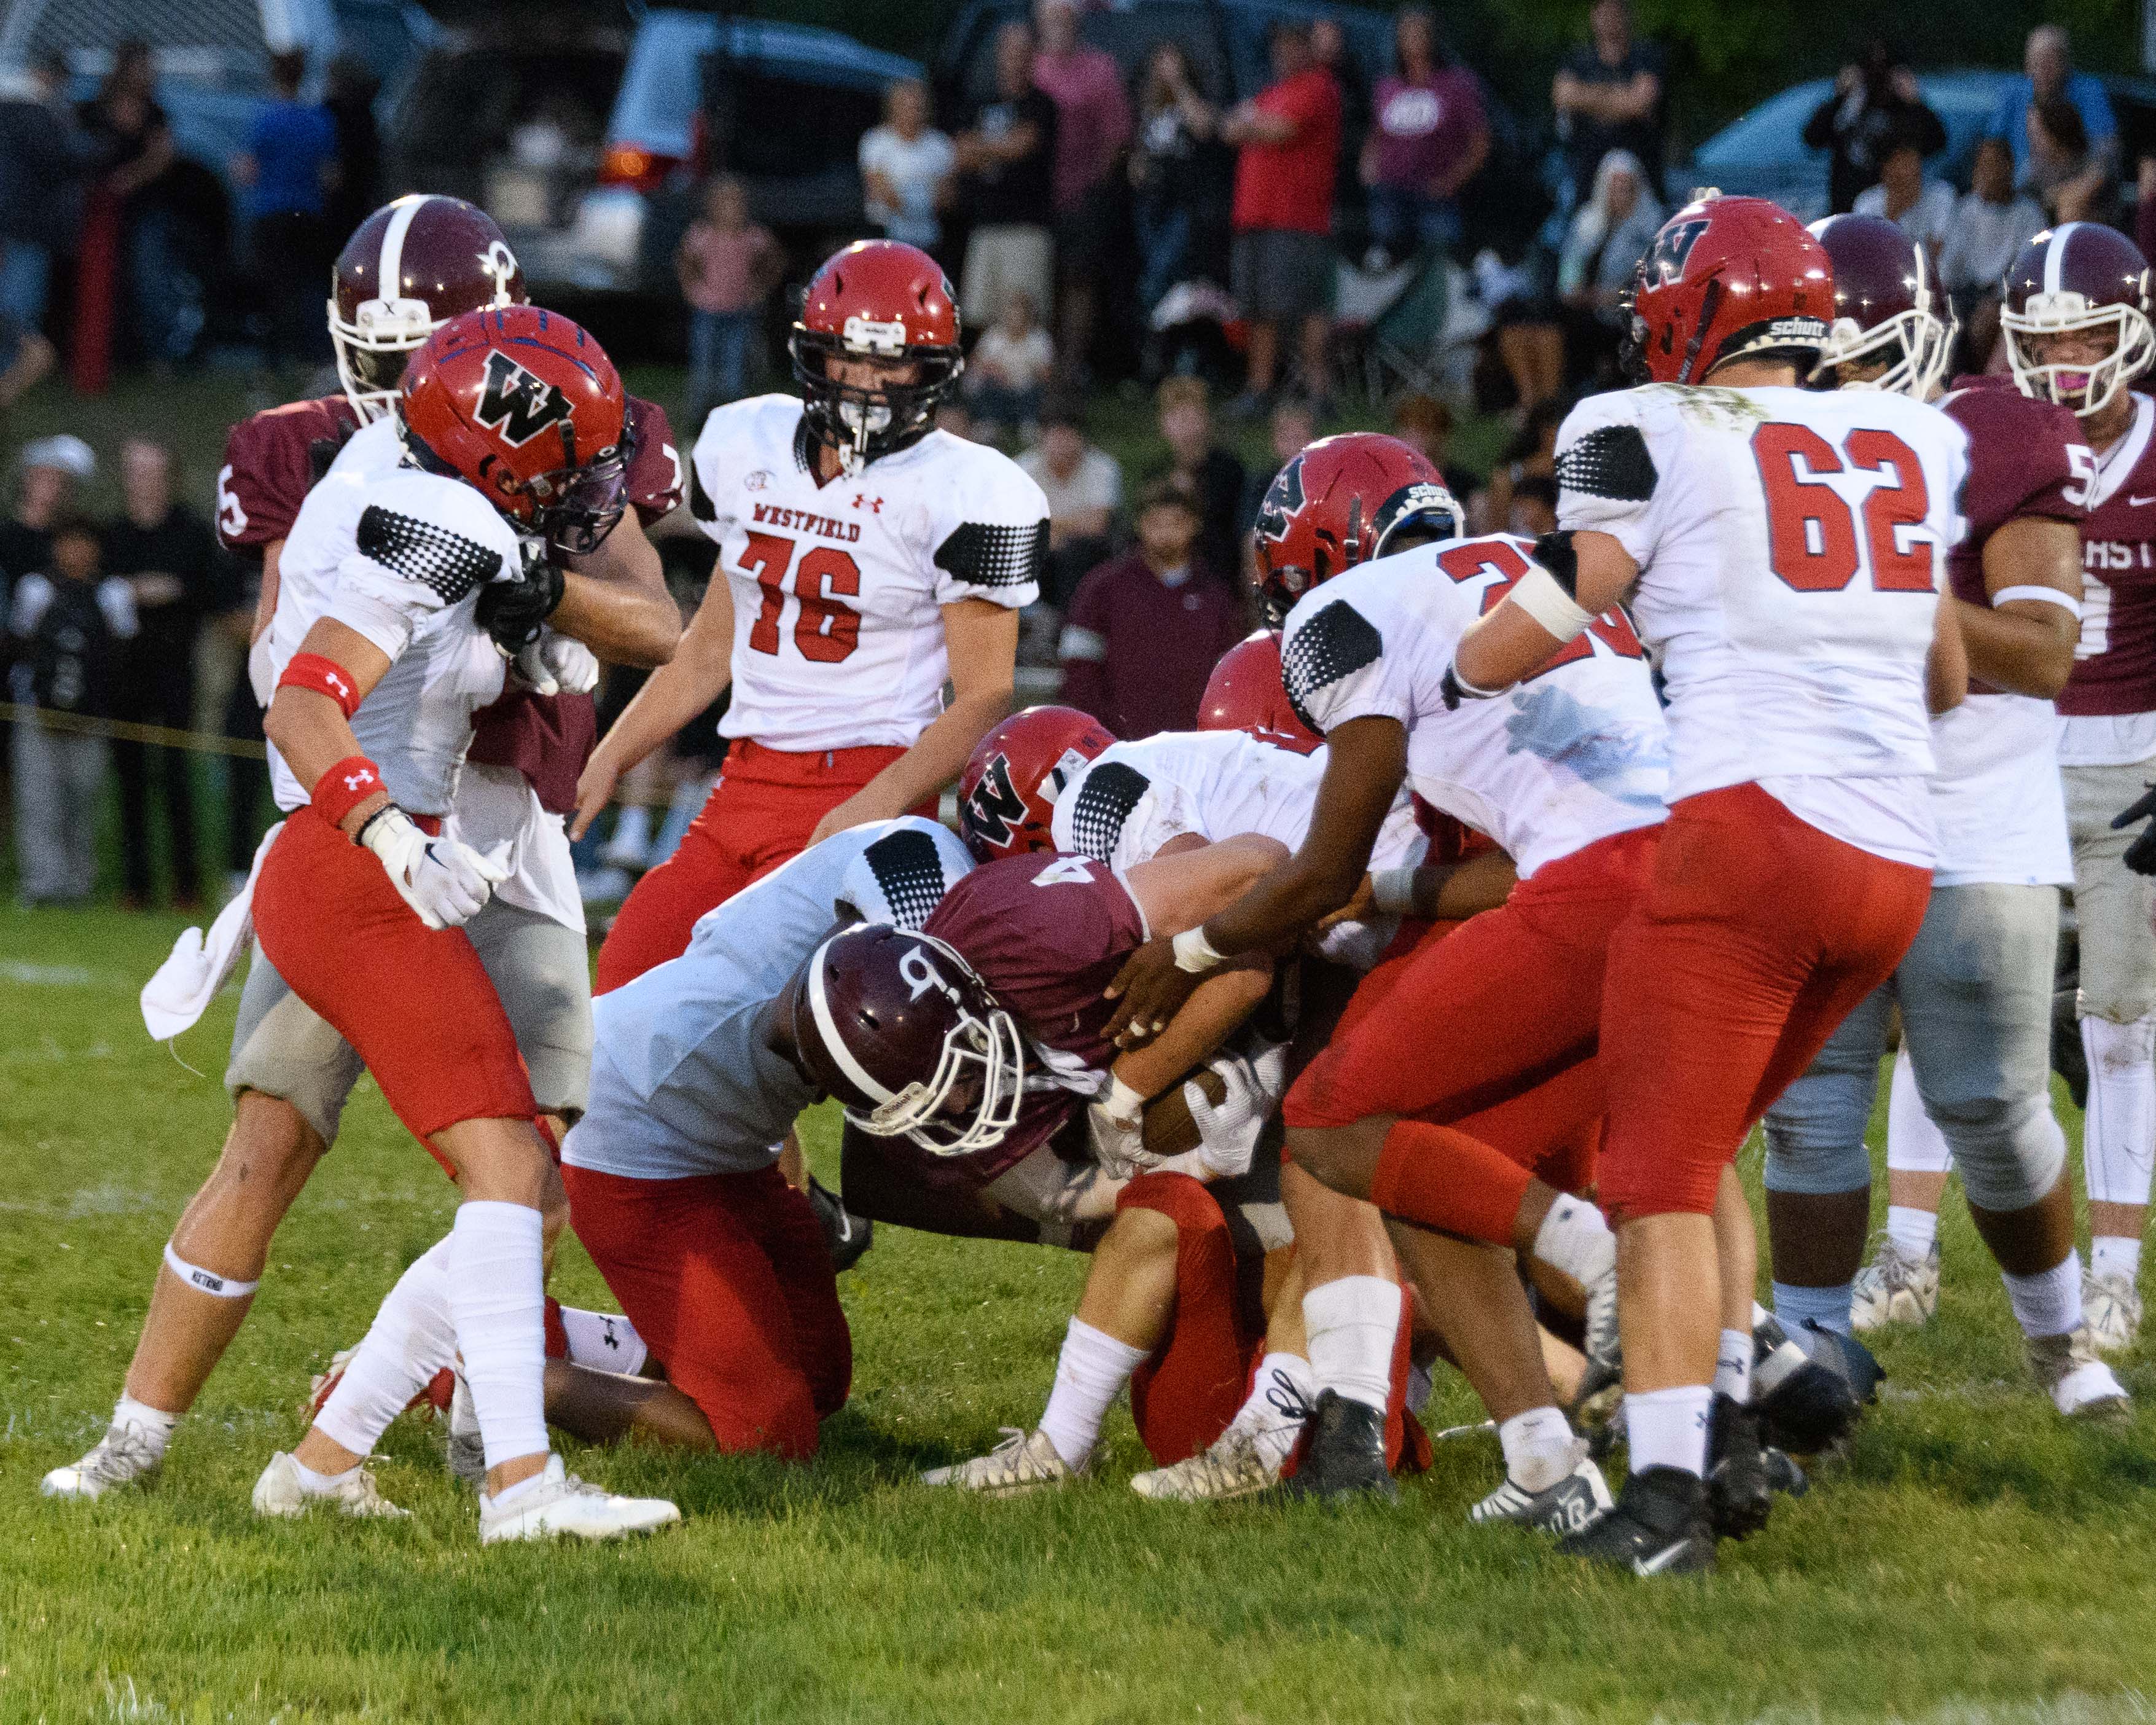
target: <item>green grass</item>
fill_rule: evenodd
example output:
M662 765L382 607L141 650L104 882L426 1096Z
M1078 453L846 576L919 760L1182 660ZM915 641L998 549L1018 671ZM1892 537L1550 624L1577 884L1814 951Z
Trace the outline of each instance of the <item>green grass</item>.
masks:
M1056 1497L998 1505L927 1494L909 1476L1036 1416L1083 1266L1063 1254L888 1232L843 1285L858 1356L855 1396L809 1468L634 1451L572 1455L593 1477L678 1498L687 1525L630 1548L479 1550L472 1504L441 1470L429 1429L400 1421L385 1447L381 1483L417 1517L396 1527L255 1522L246 1495L268 1453L295 1440L308 1372L358 1335L398 1271L446 1228L452 1192L368 1088L280 1238L253 1317L149 1491L90 1506L42 1501L36 1480L95 1438L118 1390L161 1244L226 1127L218 1071L233 996L181 1045L199 1076L143 1038L133 995L177 926L169 919L0 911L0 1720L898 1721L1840 1719L2146 1720L2156 1694L2156 1420L2110 1434L2063 1429L2025 1384L2002 1298L1956 1196L1948 1200L1943 1313L1928 1332L1884 1344L1892 1382L1850 1455L1707 1581L1647 1586L1579 1573L1523 1535L1467 1529L1461 1517L1497 1468L1489 1440L1450 1443L1395 1511L1337 1515L1246 1506L1217 1513L1144 1505L1124 1485L1143 1460L1126 1416L1114 1416L1097 1478ZM589 1261L572 1247L556 1280L572 1301L606 1302ZM1435 1421L1472 1417L1458 1382L1440 1385ZM2125 1374L2138 1394L2156 1397L2156 1371L2138 1357Z

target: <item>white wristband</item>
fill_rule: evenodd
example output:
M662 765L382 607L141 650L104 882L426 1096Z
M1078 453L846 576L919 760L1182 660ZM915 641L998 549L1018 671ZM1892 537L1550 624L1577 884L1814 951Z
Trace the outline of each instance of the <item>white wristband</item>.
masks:
M1377 911L1384 915L1407 915L1412 912L1414 898L1414 880L1418 870L1409 867L1372 871L1371 875L1373 904Z
M2082 603L2075 596L2048 586L2029 584L2007 587L1991 597L1994 607L2012 601L2034 601L2051 603L2067 610L2078 619L2082 614Z
M1513 586L1507 597L1561 643L1570 643L1594 621L1594 614L1582 608L1548 571L1535 567Z
M1119 1125L1134 1127L1141 1124L1147 1099L1118 1076L1111 1073L1107 1093L1100 1099L1100 1105L1109 1117Z
M1213 948L1206 939L1201 925L1184 931L1174 937L1172 943L1176 967L1188 973L1199 974L1220 964L1224 956Z

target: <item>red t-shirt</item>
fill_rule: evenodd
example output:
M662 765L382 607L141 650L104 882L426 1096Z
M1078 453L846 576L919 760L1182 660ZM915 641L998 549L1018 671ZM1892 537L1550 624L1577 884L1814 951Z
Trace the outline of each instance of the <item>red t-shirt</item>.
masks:
M1332 193L1341 132L1341 103L1338 90L1330 73L1322 67L1313 67L1260 91L1252 102L1260 113L1291 121L1295 132L1280 142L1252 141L1240 147L1231 213L1235 230L1280 229L1326 235L1331 232Z

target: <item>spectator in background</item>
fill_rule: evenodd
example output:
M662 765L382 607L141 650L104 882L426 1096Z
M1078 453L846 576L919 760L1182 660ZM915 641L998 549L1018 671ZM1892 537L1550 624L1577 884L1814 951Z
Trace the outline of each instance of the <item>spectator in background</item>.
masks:
M1922 100L1914 74L1899 63L1892 47L1881 37L1869 43L1863 62L1842 67L1834 91L1813 111L1802 134L1808 146L1830 151L1829 178L1830 210L1836 213L1852 212L1858 195L1879 182L1887 151L1892 143L1914 140L1923 156L1944 149L1948 137L1938 116Z
M3 416L18 401L54 369L58 354L50 341L34 327L25 326L9 311L0 308L0 416Z
M51 531L54 524L74 511L77 487L94 480L96 464L91 448L80 438L63 434L33 441L23 448L18 460L18 477L13 513L0 523L0 619L7 614L11 583L47 568L51 557Z
M1666 56L1658 44L1635 40L1628 0L1597 0L1589 16L1592 42L1572 54L1555 76L1552 90L1558 136L1568 155L1573 199L1584 195L1600 161L1611 149L1625 149L1640 162L1648 185L1657 187L1662 182L1666 125Z
M8 617L13 650L10 690L15 701L54 716L49 721L18 721L11 727L18 893L24 905L78 904L88 900L95 885L95 838L107 755L105 740L67 729L63 716L109 718L120 645L134 634L134 622L126 583L99 578L99 538L94 526L80 516L64 516L50 523L50 559L44 568L22 575L15 583Z
M208 521L173 498L171 452L161 444L136 437L122 444L120 460L124 512L104 532L103 567L108 577L126 582L138 628L121 654L112 713L124 721L182 731L193 726L196 645L203 619L214 607L215 541ZM131 908L146 908L154 901L149 809L150 752L141 742L120 741L111 752L121 790L121 829L125 901ZM160 747L155 750L167 825L172 909L192 911L201 904L191 757L183 749Z
M1537 537L1558 530L1558 482L1553 475L1530 475L1522 477L1512 487L1507 515L1503 531L1524 536Z
M1214 441L1207 386L1202 378L1182 375L1163 380L1156 393L1158 427L1170 457L1165 476L1195 501L1200 521L1198 548L1201 561L1214 572L1231 578L1240 565L1240 531L1245 474L1240 460Z
M1115 459L1087 440L1081 411L1073 399L1052 403L1043 415L1041 443L1019 458L1019 465L1043 488L1049 507L1050 530L1050 551L1042 583L1044 598L1059 611L1067 608L1081 576L1108 555L1113 516L1122 500L1122 474Z
M1866 190L1856 199L1855 212L1892 220L1912 239L1925 246L1935 267L1953 223L1957 200L1952 185L1926 175L1922 144L1915 136L1891 138L1884 148L1879 183Z
M1477 533L1502 531L1512 518L1512 501L1520 486L1531 479L1555 476L1555 444L1566 410L1563 402L1553 398L1537 404L1526 417L1522 428L1504 450L1483 491L1469 501L1470 530Z
M1306 398L1290 394L1281 397L1274 404L1268 425L1270 465L1251 473L1245 493L1239 535L1246 557L1248 539L1273 480L1286 465L1317 436L1317 415Z
M1450 459L1449 445L1455 427L1453 411L1443 400L1428 394L1415 392L1402 397L1394 407L1390 424L1391 434L1414 449L1438 469L1446 485L1462 506L1477 484L1473 475Z
M2028 111L2029 157L2023 184L2045 211L2048 222L2055 224L2074 221L2114 222L2119 213L2117 183L2108 172L2095 172L2097 160L2079 109L2061 96L2037 100Z
M1055 285L1052 234L1046 224L1053 208L1058 125L1056 105L1033 84L1034 37L1028 24L1015 20L1001 26L995 40L995 91L973 110L966 129L955 140L961 208L973 224L964 260L961 296L963 318L982 328L1000 319L1007 294L1024 290L1037 305L1052 305Z
M983 432L1030 438L1037 429L1046 383L1054 367L1055 352L1050 336L1035 322L1035 309L1029 295L1017 290L1007 295L1003 316L980 336L963 372L963 390L974 421Z
M770 230L749 219L746 187L731 173L713 176L704 188L702 213L687 229L676 255L677 277L690 309L688 424L699 429L711 408L746 395L765 304L783 270L783 254Z
M187 356L198 331L182 311L192 302L181 285L174 219L165 183L174 155L168 116L154 99L155 81L151 47L141 39L128 39L115 48L113 64L97 95L80 109L81 124L98 147L100 178L95 196L105 205L100 219L117 223L117 243L126 285L125 295L152 371L162 373Z
M1999 284L2015 255L2046 225L2042 208L2015 189L2012 155L2004 140L1989 137L1980 143L1974 159L1971 191L1958 201L1938 256L1940 281L1949 297L1966 341L1966 370L1980 372L1989 357L1999 332Z
M1063 702L1091 714L1119 738L1129 740L1194 726L1205 685L1214 665L1248 628L1245 607L1232 579L1196 554L1201 522L1195 500L1170 479L1149 485L1138 501L1137 544L1122 557L1092 569L1080 583L1060 637Z
M1324 393L1334 264L1331 236L1335 164L1340 132L1340 95L1330 74L1312 59L1307 27L1286 18L1274 24L1270 39L1275 82L1236 106L1221 126L1222 139L1238 148L1233 208L1233 292L1247 323L1249 381L1235 410L1245 418L1261 410L1278 381L1279 351L1283 326L1298 336L1304 386L1316 397Z
M1652 244L1665 217L1661 205L1644 183L1641 166L1627 151L1612 151L1598 165L1590 195L1574 214L1560 259L1558 284L1566 347L1566 376L1575 381L1594 378L1600 387L1620 387L1618 356L1627 320L1623 301L1633 285L1640 261Z
M1413 5L1398 13L1394 26L1395 69L1376 84L1373 131L1361 150L1360 177L1368 189L1371 239L1397 258L1428 245L1457 250L1461 237L1457 193L1481 169L1489 154L1490 134L1478 83L1468 69L1440 65L1435 21L1429 10Z
M1328 73L1341 96L1340 141L1337 147L1334 198L1335 210L1353 203L1357 198L1359 162L1373 124L1372 87L1348 43L1344 28L1335 15L1322 13L1310 22L1310 42L1312 61Z
M272 367L286 360L299 367L326 354L321 308L321 282L335 255L326 219L328 192L336 176L336 128L326 108L300 100L305 67L305 51L293 49L270 55L271 100L255 116L246 148L230 163L234 181L249 189L254 284L268 311L267 357Z
M945 398L937 406L935 414L935 428L965 441L980 441L971 412L965 404L963 395L954 394Z
M1123 157L1132 138L1132 116L1114 57L1079 41L1076 0L1036 0L1039 46L1033 64L1033 82L1055 103L1057 121L1053 171L1055 254L1058 261L1057 344L1065 379L1081 380L1086 374L1096 313L1096 283L1115 236L1122 208L1118 193Z
M1219 126L1219 115L1198 91L1187 54L1179 43L1166 39L1156 45L1146 61L1140 85L1134 144L1129 159L1129 175L1133 189L1132 218L1141 260L1140 305L1148 315L1167 291L1189 274L1205 189L1203 181L1206 153Z
M95 158L96 146L78 126L74 110L64 99L69 69L57 50L40 56L31 69L29 91L0 104L0 311L28 332L43 332L53 263L72 256L80 234L86 180Z
M326 224L330 239L338 244L382 203L382 146L373 108L382 83L366 60L356 54L344 52L331 60L323 104L335 127L337 172L328 194Z
M942 240L940 212L952 197L956 149L948 136L930 125L932 109L929 87L917 78L896 80L886 91L884 123L864 134L858 149L866 215L886 237L932 253Z
M2071 70L2069 36L2064 27L2046 23L2031 30L2025 49L2025 75L2005 82L1987 126L1985 136L2002 140L2013 152L2017 186L2031 186L2031 110L2045 101L2061 99L2072 105L2080 117L2088 158L2070 196L2076 199L2094 200L2117 172L2119 157L2117 122L2102 85L2095 76ZM2047 189L2056 193L2063 188L2056 184Z

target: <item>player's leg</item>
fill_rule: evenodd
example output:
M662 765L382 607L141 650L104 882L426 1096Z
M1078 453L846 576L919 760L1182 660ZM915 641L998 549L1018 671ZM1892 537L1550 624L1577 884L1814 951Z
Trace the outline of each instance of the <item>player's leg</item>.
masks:
M1889 1096L1887 1143L1888 1203L1886 1227L1871 1260L1857 1273L1851 1328L1860 1333L1892 1323L1922 1324L1936 1309L1939 1264L1937 1224L1952 1160L1946 1137L1925 1109L1917 1087L1914 1068L1906 1042L1895 1059Z
M595 991L603 994L679 955L685 949L696 920L748 882L748 867L726 842L720 822L735 798L728 796L728 782L723 776L701 814L692 823L672 856L641 876L622 905L603 942L596 963Z

